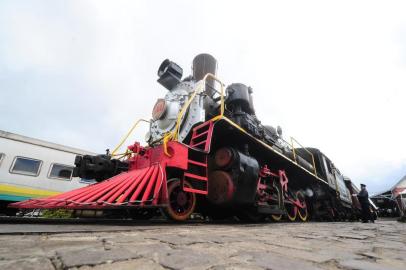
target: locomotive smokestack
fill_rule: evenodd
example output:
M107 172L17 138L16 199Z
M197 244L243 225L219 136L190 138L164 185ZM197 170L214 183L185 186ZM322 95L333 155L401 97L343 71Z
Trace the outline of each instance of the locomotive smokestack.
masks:
M209 54L199 54L194 58L192 67L193 75L194 79L197 81L202 80L207 73L210 73L216 76L217 70L217 61L214 57ZM213 95L213 90L215 86L215 84L213 80L209 79L207 81L206 87L207 86L206 90L208 95L211 96Z

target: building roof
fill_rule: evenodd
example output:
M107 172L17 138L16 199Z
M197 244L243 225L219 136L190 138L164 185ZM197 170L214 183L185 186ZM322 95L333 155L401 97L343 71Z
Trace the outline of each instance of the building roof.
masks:
M391 189L393 190L395 188L406 188L406 175L398 181Z
M391 189L392 193L394 197L398 196L400 194L404 194L404 193L406 189L406 175L400 179Z

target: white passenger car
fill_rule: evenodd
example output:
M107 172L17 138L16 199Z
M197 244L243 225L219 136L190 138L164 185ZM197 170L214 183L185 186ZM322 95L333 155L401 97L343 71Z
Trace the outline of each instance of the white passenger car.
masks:
M7 132L0 130L0 209L6 207L8 203L34 198L44 197L79 188L95 181L72 177L75 155L94 155L94 153L53 143L27 137Z

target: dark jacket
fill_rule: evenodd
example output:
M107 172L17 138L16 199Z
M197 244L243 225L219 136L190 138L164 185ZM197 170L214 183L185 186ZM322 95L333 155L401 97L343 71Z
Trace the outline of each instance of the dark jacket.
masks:
M369 197L368 193L366 189L364 189L359 192L357 196L360 203L363 204L369 204Z

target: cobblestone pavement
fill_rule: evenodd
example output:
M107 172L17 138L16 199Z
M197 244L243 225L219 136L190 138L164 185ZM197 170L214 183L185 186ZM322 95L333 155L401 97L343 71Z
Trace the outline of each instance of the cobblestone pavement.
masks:
M0 269L96 269L214 269L301 269L406 269L406 224L381 219L374 224L350 223L297 223L241 224L202 224L138 226L119 228L115 231L100 231L86 232L84 227L80 232L65 232L61 230L45 233L23 234L17 230L14 234L4 233L0 234ZM9 225L0 224L0 228L4 226L21 226L21 224ZM85 225L89 228L93 225Z

